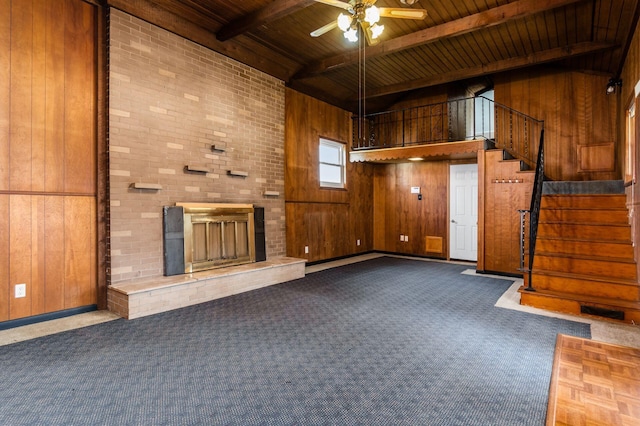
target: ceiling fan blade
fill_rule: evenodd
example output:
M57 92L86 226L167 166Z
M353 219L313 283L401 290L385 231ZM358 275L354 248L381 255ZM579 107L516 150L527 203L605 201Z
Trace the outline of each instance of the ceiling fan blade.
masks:
M314 1L343 9L348 10L352 9L352 5L346 2L345 2L338 0L314 0Z
M310 33L311 37L318 37L328 32L337 27L337 21L333 21L321 27Z
M385 17L407 19L414 19L418 20L426 18L428 12L424 9L395 8L380 7L379 9L381 17Z

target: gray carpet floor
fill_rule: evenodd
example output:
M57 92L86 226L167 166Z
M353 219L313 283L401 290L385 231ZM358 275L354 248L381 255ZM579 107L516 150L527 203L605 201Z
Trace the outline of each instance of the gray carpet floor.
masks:
M510 285L510 281L460 274L467 266L384 257L309 274L305 278L187 308L129 321L119 320L0 347L0 424L7 425L344 425L544 425L556 334L561 333L589 338L589 325L497 308L493 304Z

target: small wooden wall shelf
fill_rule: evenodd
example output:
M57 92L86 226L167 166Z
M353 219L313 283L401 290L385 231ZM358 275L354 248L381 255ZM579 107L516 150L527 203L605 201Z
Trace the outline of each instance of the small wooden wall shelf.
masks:
M185 173L196 174L205 174L209 173L209 169L205 167L189 165L185 165L184 167L184 171Z
M249 173L245 171L233 170L228 170L227 173L228 175L236 177L240 177L245 178L249 176Z
M147 190L152 190L156 191L162 189L162 185L153 183L131 183L130 188L134 189Z

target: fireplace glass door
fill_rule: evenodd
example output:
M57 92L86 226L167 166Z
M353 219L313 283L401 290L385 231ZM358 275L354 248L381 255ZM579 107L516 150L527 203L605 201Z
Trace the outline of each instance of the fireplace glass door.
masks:
M231 217L209 218L192 217L193 247L193 263L210 262L217 262L227 260L249 260L249 243L248 238L249 234L248 229L249 225L246 217L235 218Z
M187 273L235 264L241 264L255 261L254 246L253 212L236 211L230 212L224 212L219 209L212 211L204 211L200 209L196 211L185 209L184 219L185 269Z

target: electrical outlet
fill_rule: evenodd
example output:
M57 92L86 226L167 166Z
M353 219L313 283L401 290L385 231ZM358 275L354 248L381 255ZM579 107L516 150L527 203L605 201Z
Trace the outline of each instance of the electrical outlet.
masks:
M360 246L361 245L361 241L359 238L357 241L357 246Z
M403 243L404 239L404 235L401 234L400 237L400 241L402 241Z
M405 235L405 237L404 241L407 242L409 241L408 235Z
M15 287L15 298L22 298L26 297L26 284L22 283L23 284L16 284Z
M307 254L309 253L309 247L307 246L305 246L304 250L306 255Z

